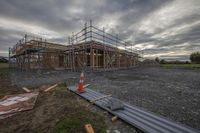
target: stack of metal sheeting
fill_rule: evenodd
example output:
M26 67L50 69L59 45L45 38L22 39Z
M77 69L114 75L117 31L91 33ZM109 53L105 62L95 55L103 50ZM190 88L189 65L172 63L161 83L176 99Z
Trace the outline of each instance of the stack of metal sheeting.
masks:
M147 133L200 133L200 131L196 130L192 128L175 122L166 118L150 112L148 112L142 109L135 106L131 106L127 104L122 102L124 104L123 109L121 109L113 111L106 106L109 101L111 97L106 97L93 102L101 108L109 112L133 126ZM103 94L88 88L85 89L85 92L81 93L80 94L76 92L75 87L76 86L71 86L67 88L71 91L72 91L82 97L89 101L92 101L101 97L107 96Z

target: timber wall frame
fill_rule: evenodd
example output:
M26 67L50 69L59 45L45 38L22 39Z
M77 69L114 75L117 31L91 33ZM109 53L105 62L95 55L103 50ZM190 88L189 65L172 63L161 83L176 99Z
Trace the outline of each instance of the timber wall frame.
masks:
M140 56L139 51L133 49L133 44L124 41L119 39L118 35L114 36L104 31L104 27L102 30L97 28L92 25L92 20L89 24L85 23L84 28L77 33L72 33L72 36L68 37L68 45L64 45L53 43L48 42L44 39L26 35L12 48L9 48L9 57L10 67L17 68L22 70L43 69L62 69L74 71L78 71L82 70L89 71L103 71L112 70L135 67L138 63Z

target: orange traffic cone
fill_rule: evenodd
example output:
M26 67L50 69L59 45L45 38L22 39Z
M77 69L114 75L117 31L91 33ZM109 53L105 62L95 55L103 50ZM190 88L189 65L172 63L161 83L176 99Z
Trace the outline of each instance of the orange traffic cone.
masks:
M80 93L84 92L84 86L83 82L84 78L84 74L85 73L81 72L79 84L77 88L77 92Z

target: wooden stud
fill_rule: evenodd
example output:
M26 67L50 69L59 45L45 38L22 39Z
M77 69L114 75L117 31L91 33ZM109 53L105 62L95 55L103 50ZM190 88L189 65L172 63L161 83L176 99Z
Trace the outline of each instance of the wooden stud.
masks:
M103 99L111 96L111 93L110 95L106 95L101 97L99 97L95 99L90 101L92 104L97 101L100 100L102 100Z
M23 90L28 93L31 92L28 88L24 87L22 87Z
M118 117L116 116L112 117L111 120L112 122L116 121Z
M44 90L44 92L47 92L58 86L58 84L56 84L52 86L47 88L47 89Z
M44 39L28 35L25 35L12 49L12 53L14 53L16 61L15 66L23 70L28 70L36 68L43 69L47 69L51 68L55 69L62 66L66 69L76 71L80 69L83 69L88 66L91 70L95 68L96 69L103 68L104 71L109 69L113 69L125 67L132 67L136 65L138 58L138 54L142 54L144 53L134 53L132 48L133 44L131 44L124 42L122 43L118 36L119 35L114 36L106 33L104 28L101 30L96 28L92 25L92 21L90 21L90 25L85 24L83 29L79 33L73 34L68 39L70 45L64 45L53 43L48 42ZM58 67L58 56L64 56L64 65ZM112 44L113 46L108 45L108 37L112 37L113 41ZM39 50L31 53L26 51L28 49ZM124 46L125 50L118 49L118 46ZM96 41L97 34L101 41ZM129 48L126 47L131 46L131 51L128 51ZM83 51L83 60L80 58ZM98 31L98 34L94 33ZM95 50L95 55L93 54ZM87 51L90 49L90 52ZM12 58L14 57L9 57Z
M87 124L85 125L86 133L94 133L94 130L91 124Z

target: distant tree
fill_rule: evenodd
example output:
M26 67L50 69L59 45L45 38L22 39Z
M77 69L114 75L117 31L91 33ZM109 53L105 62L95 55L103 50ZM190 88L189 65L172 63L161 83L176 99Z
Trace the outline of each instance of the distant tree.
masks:
M160 62L161 64L165 64L166 62L163 58Z
M4 58L0 58L0 63L8 63L8 60Z
M195 52L190 55L190 59L192 63L200 63L200 52Z
M190 62L188 61L186 61L185 64L190 64Z
M157 57L156 56L155 61L159 63L160 61L161 60Z

